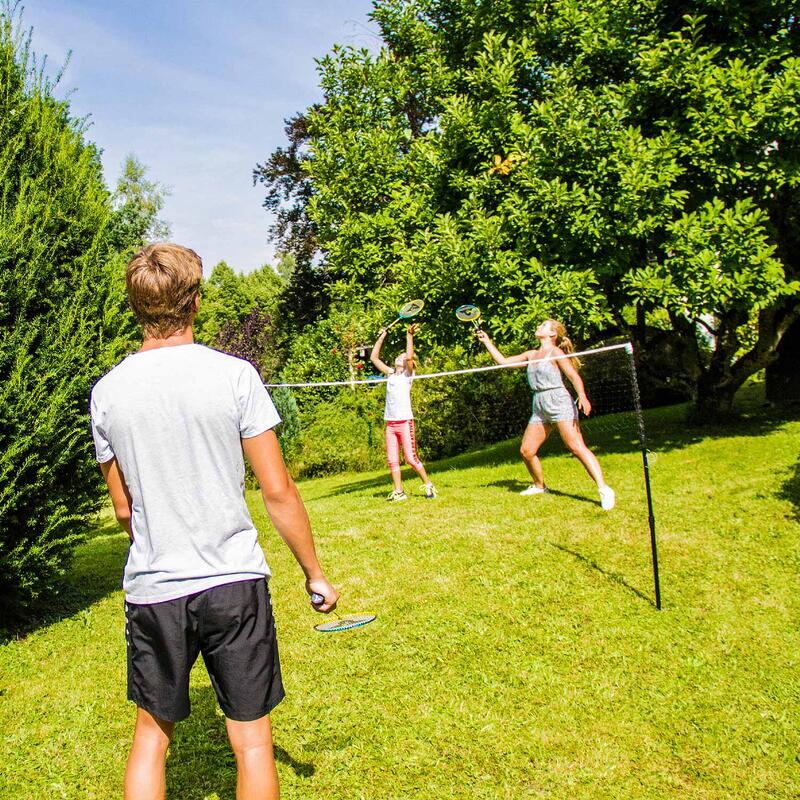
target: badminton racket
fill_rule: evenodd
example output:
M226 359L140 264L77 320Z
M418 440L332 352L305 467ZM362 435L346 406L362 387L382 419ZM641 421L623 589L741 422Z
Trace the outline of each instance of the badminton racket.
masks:
M314 626L314 629L320 632L338 632L347 630L365 625L376 619L376 614L359 614L342 617L334 611L335 619L320 623ZM311 602L314 606L322 604L325 598L316 592L311 595Z
M403 305L398 312L398 317L384 329L388 331L392 327L401 321L413 318L424 308L424 301L419 299L413 300Z
M475 330L481 330L481 325L483 321L480 318L481 314L480 310L477 306L470 304L466 304L458 307L455 312L455 315L459 321L472 323Z

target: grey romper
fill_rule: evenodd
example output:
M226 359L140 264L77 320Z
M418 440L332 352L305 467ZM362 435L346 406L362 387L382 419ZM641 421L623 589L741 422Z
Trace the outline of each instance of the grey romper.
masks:
M533 392L532 411L529 423L553 424L565 420L576 420L578 416L577 406L564 384L561 370L555 361L533 361L528 363L527 374L529 385Z

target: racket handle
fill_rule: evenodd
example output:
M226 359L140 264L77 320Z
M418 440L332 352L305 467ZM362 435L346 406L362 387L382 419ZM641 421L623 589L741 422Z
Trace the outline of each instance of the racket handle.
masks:
M316 593L312 593L310 600L312 605L321 605L325 600L324 596L320 594Z

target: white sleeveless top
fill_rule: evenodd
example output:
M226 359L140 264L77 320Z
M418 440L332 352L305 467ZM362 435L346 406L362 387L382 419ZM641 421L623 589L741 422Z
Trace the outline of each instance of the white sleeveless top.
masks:
M386 395L384 421L402 421L414 418L410 398L413 376L408 376L404 373L392 373L387 377L386 386Z

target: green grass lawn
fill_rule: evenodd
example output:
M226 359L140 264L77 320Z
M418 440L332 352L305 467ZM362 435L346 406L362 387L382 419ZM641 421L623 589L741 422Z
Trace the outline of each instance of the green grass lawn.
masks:
M283 798L339 800L366 798L509 798L797 798L800 794L800 630L798 626L800 557L800 421L766 417L752 404L752 417L723 430L686 430L679 407L647 413L654 458L652 476L659 535L664 611L654 609L640 456L626 427L599 418L585 426L618 496L618 508L606 515L578 462L550 443L543 461L552 495L519 498L525 475L514 441L429 466L441 495L433 503L420 497L387 508L388 475L377 472L301 483L328 575L340 587L344 611L374 611L379 619L365 628L341 634L317 634L297 567L272 530L254 492L249 499L271 567L287 698L272 715ZM118 797L134 711L126 701L122 597L117 587L127 545L105 516L95 535L78 553L71 586L51 622L0 646L0 799ZM178 800L233 799L236 773L207 676L201 664L193 674L193 717L179 725L168 763L169 796Z

